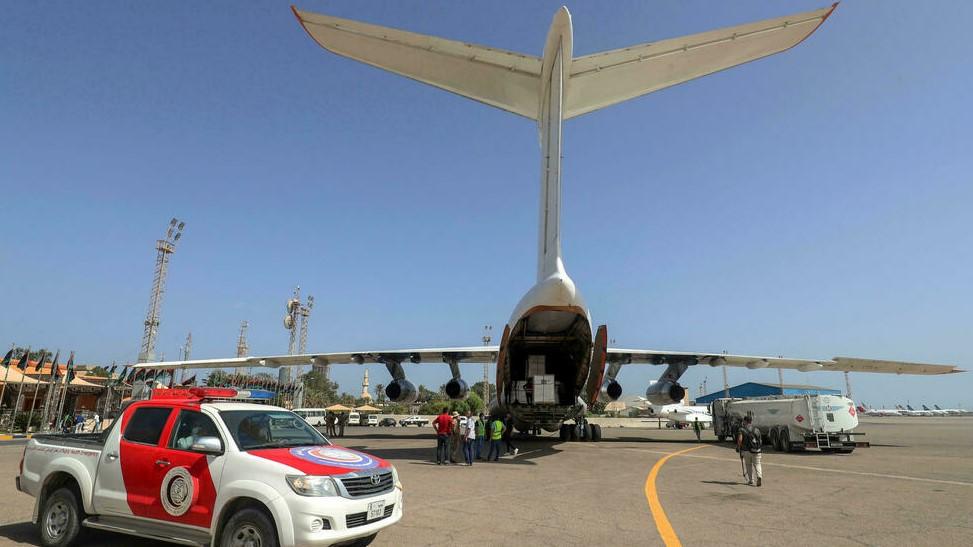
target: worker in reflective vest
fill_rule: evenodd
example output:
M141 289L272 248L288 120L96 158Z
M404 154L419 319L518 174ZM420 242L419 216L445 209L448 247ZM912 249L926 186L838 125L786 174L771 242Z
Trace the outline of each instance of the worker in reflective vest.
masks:
M501 441L503 433L506 428L503 422L499 417L496 417L491 420L489 431L490 429L490 449L488 455L487 460L498 461L501 450ZM495 451L496 456L493 455Z

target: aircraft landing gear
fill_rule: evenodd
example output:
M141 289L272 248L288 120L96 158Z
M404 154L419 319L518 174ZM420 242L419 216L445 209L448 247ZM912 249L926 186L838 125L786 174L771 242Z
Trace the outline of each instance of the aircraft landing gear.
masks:
M602 436L601 426L597 424L591 424L584 418L577 418L575 424L562 424L559 433L559 437L562 442L583 440L582 441L600 442Z

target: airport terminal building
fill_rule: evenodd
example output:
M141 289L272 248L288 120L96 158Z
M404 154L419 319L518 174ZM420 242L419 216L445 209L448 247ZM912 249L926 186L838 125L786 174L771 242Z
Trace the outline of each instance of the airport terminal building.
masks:
M729 388L729 397L738 398L758 397L776 395L841 395L841 390L809 385L781 384L754 382L748 382ZM723 389L697 398L695 402L699 405L705 405L717 399L725 397L725 393Z

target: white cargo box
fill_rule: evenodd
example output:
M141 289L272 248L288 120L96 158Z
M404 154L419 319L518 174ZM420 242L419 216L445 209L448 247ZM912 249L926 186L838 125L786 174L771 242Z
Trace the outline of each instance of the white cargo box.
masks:
M554 375L535 375L533 378L533 399L535 404L554 404L557 402L556 397L556 384Z
M544 375L546 372L546 355L528 355L527 372L526 377L533 377L539 375Z
M522 404L527 404L527 396L525 387L527 383L524 381L514 381L513 384L512 402L518 402Z

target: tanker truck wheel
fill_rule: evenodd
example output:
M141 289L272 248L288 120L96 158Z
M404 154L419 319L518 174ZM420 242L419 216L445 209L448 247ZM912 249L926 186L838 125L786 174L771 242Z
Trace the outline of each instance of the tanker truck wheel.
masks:
M768 433L768 440L769 444L773 447L775 451L780 449L778 447L779 440L778 435L778 431L776 427L773 427Z
M789 436L789 432L785 429L781 429L778 436L780 445L783 452L792 452L792 447L791 442Z

